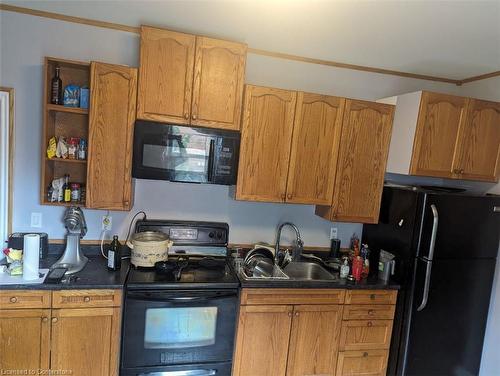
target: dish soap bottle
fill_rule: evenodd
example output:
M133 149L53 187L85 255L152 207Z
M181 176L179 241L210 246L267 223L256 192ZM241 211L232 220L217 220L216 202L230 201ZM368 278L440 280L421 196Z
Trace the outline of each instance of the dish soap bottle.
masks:
M121 245L118 240L118 236L114 234L113 239L108 252L108 262L107 264L108 270L115 271L120 269L121 267Z
M347 257L343 259L343 264L341 265L340 272L340 278L345 279L349 275L350 269L348 262L348 258Z

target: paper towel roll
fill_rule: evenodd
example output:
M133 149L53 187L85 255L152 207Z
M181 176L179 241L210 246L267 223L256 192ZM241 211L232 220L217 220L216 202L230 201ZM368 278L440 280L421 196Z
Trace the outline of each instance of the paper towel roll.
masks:
M40 236L37 234L26 234L24 237L23 260L23 280L33 280L38 278L39 274L39 263L40 241Z

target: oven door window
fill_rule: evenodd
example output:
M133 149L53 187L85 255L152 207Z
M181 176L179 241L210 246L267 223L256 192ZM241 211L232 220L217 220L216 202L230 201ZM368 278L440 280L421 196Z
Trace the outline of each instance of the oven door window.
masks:
M217 314L217 307L184 307L180 308L152 308L146 309L144 340L144 349L177 349L207 346L215 344L216 338Z

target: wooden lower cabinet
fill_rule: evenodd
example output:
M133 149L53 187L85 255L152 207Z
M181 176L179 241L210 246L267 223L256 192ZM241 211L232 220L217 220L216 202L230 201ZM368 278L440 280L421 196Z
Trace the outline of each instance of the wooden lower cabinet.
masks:
M0 303L0 374L15 370L29 370L26 372L41 372L35 374L46 374L50 369L54 374L65 371L74 376L118 376L121 315L121 290L67 290L63 291L5 290L0 292L0 302L2 298L6 303ZM60 305L74 308L56 309ZM109 299L104 304L104 298Z
M338 356L336 376L382 376L386 375L388 354L388 350L372 350L368 351L350 351L340 352Z
M342 306L338 305L299 305L294 307L291 335L288 357L287 375L291 376L314 375L335 375L336 361L338 349L338 342L342 317Z
M0 310L0 374L16 374L10 372L14 372L18 370L37 371L40 369L48 369L49 365L50 331L50 309L5 309L3 304Z
M51 350L51 369L55 371L62 370L71 370L73 376L85 376L89 375L98 376L118 375L117 357L119 349L120 325L120 308L104 308L56 309L52 311Z
M386 375L388 356L397 291L324 289L290 289L287 297L287 289L253 289L242 289L236 346L233 365L233 376L333 376L337 375L362 376ZM316 299L322 290L321 299ZM351 301L357 304L351 306Z
M293 306L287 305L269 305L267 306L242 306L240 310L238 328L238 332L234 362L233 375L244 376L261 376L265 375L282 376L286 376L287 358L292 317Z

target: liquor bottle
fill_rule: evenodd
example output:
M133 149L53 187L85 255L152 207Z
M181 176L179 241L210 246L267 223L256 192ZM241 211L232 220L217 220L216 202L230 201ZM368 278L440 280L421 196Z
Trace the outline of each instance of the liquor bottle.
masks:
M62 104L62 81L60 78L60 68L56 67L55 71L55 75L52 79L51 84L51 103L54 104L58 104L58 105Z
M67 173L65 176L65 182L63 186L64 202L70 202L71 200L71 188L69 182L69 176Z
M108 260L107 264L108 270L115 271L120 269L121 267L121 245L118 240L118 236L115 235L111 244L108 253Z

